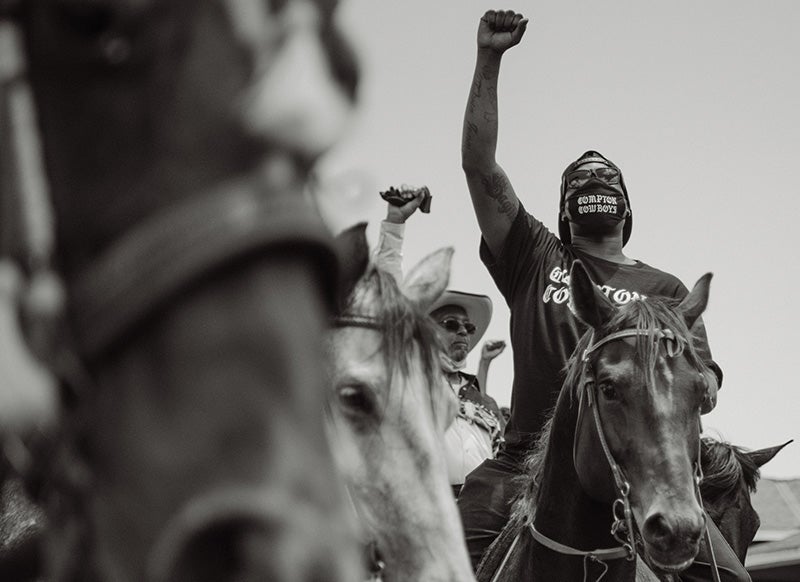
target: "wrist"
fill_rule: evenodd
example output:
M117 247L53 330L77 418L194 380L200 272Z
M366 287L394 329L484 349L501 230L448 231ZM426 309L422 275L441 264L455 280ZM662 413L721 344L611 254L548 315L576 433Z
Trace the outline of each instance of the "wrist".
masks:
M489 46L478 46L478 60L482 62L494 62L499 63L506 49L500 50L494 48Z

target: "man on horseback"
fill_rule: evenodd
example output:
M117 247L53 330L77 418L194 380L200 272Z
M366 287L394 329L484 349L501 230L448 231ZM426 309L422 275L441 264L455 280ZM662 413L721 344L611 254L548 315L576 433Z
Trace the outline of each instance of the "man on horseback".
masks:
M632 232L632 214L628 193L619 167L597 151L588 151L566 167L561 179L558 238L524 208L502 167L495 160L498 128L497 85L502 54L521 41L529 20L512 11L489 11L479 20L477 61L464 119L462 139L462 165L481 232L480 256L510 307L514 371L510 420L505 432L505 443L496 459L488 459L467 477L458 502L473 567L508 521L511 503L518 492L514 479L556 400L562 383L562 369L586 328L571 312L568 282L571 263L580 258L592 279L616 305L648 296L684 297L689 291L676 277L625 255L623 249ZM700 339L698 349L713 372L708 379L709 389L703 412L713 409L723 373L711 358L701 321L693 330ZM750 580L732 553L715 547L717 558L724 554L726 567L736 570L735 580Z
M448 474L454 495L458 495L467 475L484 460L495 456L500 446L505 423L496 401L486 394L486 386L481 384L479 379L485 379L489 364L503 349L504 343L492 342L484 346L478 376L464 372L468 354L478 343L488 327L492 313L492 302L488 296L452 290L447 290L427 311L440 328L445 350L440 356L441 364L448 386L457 397L459 406L455 421L446 432L444 446ZM387 204L387 217L381 224L379 242L375 250L375 263L393 275L398 282L402 281L402 246L405 222L420 206L423 198L419 192L402 206Z

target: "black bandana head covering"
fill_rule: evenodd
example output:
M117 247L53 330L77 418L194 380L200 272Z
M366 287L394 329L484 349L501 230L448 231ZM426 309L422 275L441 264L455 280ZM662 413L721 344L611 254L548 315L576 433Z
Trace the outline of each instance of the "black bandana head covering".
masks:
M620 186L629 210L631 207L627 190L623 180L622 173L618 166L598 152L593 150L589 150L583 154L576 160L567 166L562 175L560 192L559 213L559 235L562 243L567 244L571 243L571 233L569 225L569 220L563 217L565 203L566 183L566 176L574 169L580 165L591 162L600 162L612 167L620 171ZM623 246L627 243L630 237L632 229L632 214L630 211L625 220L623 228Z

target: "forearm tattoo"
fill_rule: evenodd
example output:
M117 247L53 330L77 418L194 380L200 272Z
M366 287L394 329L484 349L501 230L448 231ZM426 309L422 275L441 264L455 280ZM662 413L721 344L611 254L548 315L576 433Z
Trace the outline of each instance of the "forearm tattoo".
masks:
M479 130L477 124L468 120L465 125L464 133L463 144L464 149L468 151L472 149L473 141L477 135Z
M478 101L481 96L482 85L483 81L482 78L476 75L473 83L470 95L469 104L469 112L473 114Z
M482 175L481 180L484 190L484 194L495 201L497 204L497 212L508 217L509 219L513 220L516 212L516 206L514 202L508 195L510 185L506 176L499 172L495 172L490 175Z
M469 96L468 105L468 117L465 123L465 128L463 136L463 148L466 152L471 150L480 132L480 127L476 121L480 122L483 127L488 128L492 131L496 131L498 105L497 104L497 86L491 82L497 77L488 66L484 66L475 76Z

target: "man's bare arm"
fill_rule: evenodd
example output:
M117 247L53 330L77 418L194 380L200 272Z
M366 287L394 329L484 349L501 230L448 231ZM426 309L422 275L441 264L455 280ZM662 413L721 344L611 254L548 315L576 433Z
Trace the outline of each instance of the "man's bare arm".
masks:
M462 164L473 205L483 237L492 253L496 255L501 251L506 238L519 206L519 201L507 176L495 159L498 129L498 108L497 89L501 59L504 51L519 43L524 33L528 21L519 14L512 11L488 11L481 19L478 31L478 51L475 70L466 109L462 134Z

